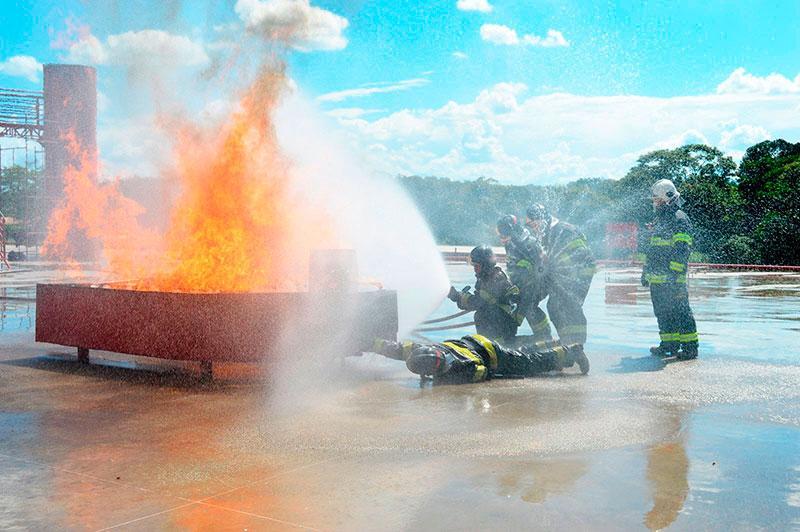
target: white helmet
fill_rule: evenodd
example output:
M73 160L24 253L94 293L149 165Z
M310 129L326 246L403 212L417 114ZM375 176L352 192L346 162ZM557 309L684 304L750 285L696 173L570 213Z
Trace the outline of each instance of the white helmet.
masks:
M682 204L682 199L673 182L667 179L661 179L652 185L651 189L653 205L655 207L664 204L669 205L675 203L679 206Z

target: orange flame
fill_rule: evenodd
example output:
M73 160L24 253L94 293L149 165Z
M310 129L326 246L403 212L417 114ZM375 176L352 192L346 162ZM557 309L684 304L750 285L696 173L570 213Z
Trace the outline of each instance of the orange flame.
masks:
M105 261L116 278L123 280L137 279L136 288L149 290L207 292L250 292L303 289L307 285L308 259L312 248L337 246L329 220L300 195L287 162L280 153L271 117L285 79L282 68L264 71L239 101L239 110L232 113L221 128L211 130L185 120L166 120L163 125L175 140L175 164L182 192L172 210L169 229L162 235L141 226L136 219L143 208L120 194L115 186L97 186L91 177L96 164L87 154L82 154L79 167L69 169L65 176L65 203L52 214L45 249L49 255L63 258L68 255L69 234L77 229L100 243Z

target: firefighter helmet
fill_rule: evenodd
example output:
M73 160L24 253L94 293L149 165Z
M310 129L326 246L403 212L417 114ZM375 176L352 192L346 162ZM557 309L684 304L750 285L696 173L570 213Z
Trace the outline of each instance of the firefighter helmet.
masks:
M540 203L534 203L527 208L526 213L527 218L532 221L545 220L549 220L551 216L549 210L545 206Z
M492 248L486 245L481 245L474 248L470 253L470 262L474 265L479 264L484 271L494 267L496 264L496 258L492 249Z
M653 206L655 207L659 205L670 205L676 202L680 202L680 194L671 180L667 179L661 179L654 183L651 188Z
M519 231L520 227L516 216L508 213L500 218L497 223L497 233L502 238L509 238Z

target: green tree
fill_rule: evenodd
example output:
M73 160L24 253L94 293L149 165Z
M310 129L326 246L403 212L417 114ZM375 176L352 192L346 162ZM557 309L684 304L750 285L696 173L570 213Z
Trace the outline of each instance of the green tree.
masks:
M621 221L633 221L643 225L652 218L650 187L658 179L671 179L680 190L685 202L684 209L688 212L694 224L696 250L720 261L725 255L723 247L730 237L738 232L743 218L743 210L736 186L736 163L718 149L705 145L693 144L669 150L658 150L644 155L638 159L637 163L619 183L617 192L620 202L615 210L615 217Z

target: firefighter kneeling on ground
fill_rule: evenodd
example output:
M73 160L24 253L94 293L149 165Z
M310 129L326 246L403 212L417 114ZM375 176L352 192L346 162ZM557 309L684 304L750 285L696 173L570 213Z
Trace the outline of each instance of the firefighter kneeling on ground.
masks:
M438 343L420 344L409 342L396 342L380 339L375 340L372 351L389 358L404 361L410 371L423 377L432 377L436 384L459 384L485 381L494 378L523 378L551 371L557 371L577 365L584 376L589 370L589 362L579 345L564 345L554 341L537 343L529 347L525 346L512 350L478 334Z
M650 288L651 298L660 333L660 344L650 349L652 354L665 357L675 356L680 359L695 359L698 354L698 337L695 321L688 301L687 274L690 249L693 241L688 216L681 208L683 200L671 180L663 179L654 183L651 189L655 219L652 225L641 279L642 285Z
M462 310L475 311L474 320L478 334L510 344L516 335L520 323L516 310L520 290L511 283L504 271L496 263L496 258L491 247L483 245L474 248L469 255L476 276L475 293L471 293L469 286L460 291L451 286L448 296Z

